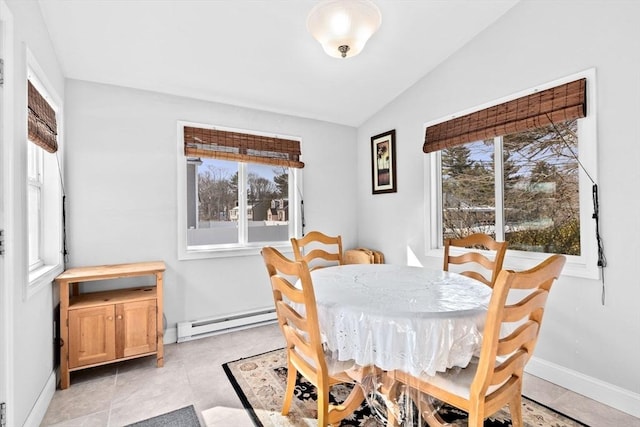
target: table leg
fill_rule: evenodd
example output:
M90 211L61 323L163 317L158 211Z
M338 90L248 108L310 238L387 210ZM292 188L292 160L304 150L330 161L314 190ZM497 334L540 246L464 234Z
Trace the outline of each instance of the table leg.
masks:
M429 427L451 427L455 425L453 424L445 422L440 416L438 412L438 408L435 407L432 397L415 389L409 389L408 393L410 397L414 402L420 411L420 415L425 421Z
M404 426L405 424L412 425L416 416L422 418L426 424L425 425L431 427L451 427L455 424L447 423L440 415L432 397L395 379L393 375L385 373L381 379L379 389L380 393L384 396L387 404L387 425L393 427ZM416 414L412 408L412 401L418 410ZM405 395L405 400L401 399L403 394Z
M387 425L393 427L399 427L401 422L400 417L400 409L397 403L400 395L400 386L403 384L388 375L384 375L380 389L382 394L387 396L388 403L387 404Z

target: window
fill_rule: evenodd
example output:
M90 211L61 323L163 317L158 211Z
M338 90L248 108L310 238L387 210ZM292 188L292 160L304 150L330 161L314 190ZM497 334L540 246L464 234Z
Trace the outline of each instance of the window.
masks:
M42 194L44 185L43 178L43 150L31 142L28 146L28 195L27 199L28 203L28 238L29 246L28 250L29 268L30 272L44 265L43 257L42 236L43 223Z
M460 238L476 232L490 234L498 240L507 240L510 250L575 255L580 255L580 216L577 150L577 119L551 126L537 128L488 140L472 142L442 150L440 158L443 238ZM496 209L496 200L502 200L502 209Z
M232 129L185 123L180 123L178 131L182 137L179 143L179 173L185 177L179 184L185 191L180 196L179 211L180 259L256 254L266 245L290 247L289 239L297 234L301 227L300 190L300 172L303 165L299 160L300 151L299 140Z
M454 119L435 122L427 126L425 150L430 152L428 167L431 171L431 184L427 198L431 217L427 228L429 249L440 257L444 239L479 232L490 234L498 240L507 240L509 244L505 268L527 268L552 253L566 254L569 260L563 273L583 277L598 278L597 245L593 218L592 181L596 167L595 101L594 74L593 70L526 92L532 95L511 98L484 109L475 109L470 113L456 114ZM542 100L537 110L544 109L546 105L559 106L559 92L566 91L567 104L562 113L544 112L541 118L528 118L525 125L514 125L514 117L527 109L514 104L524 99L526 105L537 105L532 100ZM500 118L509 117L511 121L505 125L495 122L488 125L483 121L495 119L493 112ZM574 109L575 94L584 105ZM584 114L587 98L590 107L588 116ZM429 134L429 129L439 132Z
M28 259L29 283L24 292L27 298L45 286L50 286L51 281L64 269L63 249L62 194L61 175L58 147L60 131L58 123L62 122L58 99L45 83L44 75L39 69L33 58L29 56L30 67L28 73L27 89L28 107L27 115L28 131L26 147L27 159L27 181L26 186L27 198Z

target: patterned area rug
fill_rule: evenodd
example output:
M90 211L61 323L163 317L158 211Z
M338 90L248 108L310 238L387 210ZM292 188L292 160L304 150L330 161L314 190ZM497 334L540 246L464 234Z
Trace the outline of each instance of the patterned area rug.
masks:
M286 352L281 349L231 362L225 363L223 367L232 384L257 427L317 427L316 413L317 409L315 387L299 375L294 398L289 415L285 417L280 414L286 383ZM523 397L523 418L525 427L573 427L586 425L531 400ZM340 425L344 427L350 426L371 427L385 426L384 422L372 412L367 405L362 405L351 417L344 420ZM440 409L441 417L456 426L466 426L466 413L446 405ZM485 421L485 427L503 427L512 426L508 409L504 409ZM349 385L340 385L332 387L330 399L334 402L341 402L349 393Z

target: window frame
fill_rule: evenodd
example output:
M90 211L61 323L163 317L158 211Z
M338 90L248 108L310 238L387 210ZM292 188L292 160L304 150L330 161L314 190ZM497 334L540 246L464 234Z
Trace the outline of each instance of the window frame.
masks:
M597 264L597 243L595 237L595 223L593 219L592 184L589 177L597 183L597 179L596 78L595 70L593 68L519 92L503 98L425 123L424 128L461 116L543 90L582 78L587 78L587 116L578 120L578 154L580 162L588 172L589 176L580 168L579 179L580 232L581 256L567 255L567 261L562 275L595 279L599 279L600 273ZM425 218L425 254L429 257L443 258L442 233L442 185L440 164L441 158L440 150L424 155L425 181L430 183L425 186L425 210L428 214ZM544 253L510 250L508 249L505 257L504 268L520 270L530 268L547 258L550 254ZM495 186L503 186L501 165L496 169ZM503 208L503 199L496 196L496 210ZM453 252L460 254L464 253L465 249L455 248ZM494 138L494 150L501 149L496 143Z
M29 272L36 270L45 264L43 254L44 249L43 246L44 217L43 212L43 195L45 186L43 173L44 169L43 149L29 140L27 146L27 207L29 220L28 223L28 255ZM32 260L31 253L32 247L31 230L30 226L31 222L31 203L30 190L32 189L36 190L36 202L34 207L37 211L36 225L37 225L36 247L37 256Z
M62 164L61 159L64 142L64 115L61 98L53 88L46 75L31 52L27 48L27 65L24 88L26 96L27 81L31 82L38 91L47 101L56 113L58 151L54 153L45 153L43 149L36 145L36 149L41 151L40 156L42 160L41 168L42 180L40 207L40 255L41 261L33 266L27 265L28 280L23 290L23 298L27 300L44 288L51 286L51 282L64 270L63 237L63 203ZM24 134L25 148L25 195L29 187L28 164L28 148L26 144L34 144L28 137L26 116L28 111L26 101L24 110L25 118ZM26 239L27 263L29 263L28 250L29 252L28 224L25 224ZM25 201L28 210L28 196Z
M255 131L187 121L177 121L177 179L178 213L177 217L178 255L179 260L201 259L259 255L263 246L269 245L277 248L285 253L292 253L289 238L301 235L302 226L302 211L301 207L302 195L302 169L289 167L289 202L290 216L288 237L286 241L262 242L248 243L246 210L247 202L246 197L238 198L239 212L243 212L244 224L240 225L239 237L240 243L201 246L196 249L187 245L188 214L187 167L188 160L184 153L184 126L196 127L251 134L272 137L277 136L282 138L303 141L298 137ZM246 195L247 175L248 163L238 161L239 193ZM197 190L197 175L194 182Z

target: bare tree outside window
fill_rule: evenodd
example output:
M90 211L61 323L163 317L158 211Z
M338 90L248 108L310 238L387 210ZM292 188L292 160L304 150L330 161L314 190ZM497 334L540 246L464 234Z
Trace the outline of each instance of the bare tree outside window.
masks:
M441 158L442 184L442 214L444 238L465 236L475 232L482 232L496 236L496 226L509 244L509 248L523 251L580 255L580 240L578 162L576 158L578 153L577 120L552 125L505 136L497 139L501 146L503 178L503 186L496 191L494 147L495 140L479 141L443 150ZM496 212L495 194L503 197L503 212Z
M215 159L201 159L197 169L197 226L190 234L190 245L234 244L239 242L238 225L239 221L248 221L248 242L277 241L288 241L289 208L288 204L289 180L289 168L258 164L246 164L246 212L240 212L239 193L239 162Z

